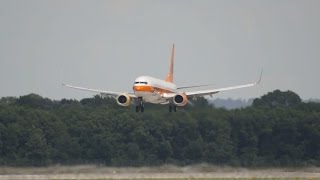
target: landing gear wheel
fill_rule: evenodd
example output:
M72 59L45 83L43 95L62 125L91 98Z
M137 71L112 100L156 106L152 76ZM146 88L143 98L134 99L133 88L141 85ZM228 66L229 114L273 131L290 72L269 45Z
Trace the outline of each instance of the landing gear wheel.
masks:
M169 112L177 112L177 106L173 105L169 105Z
M138 111L143 112L144 112L144 105L142 104L138 106L136 106L136 112L140 112Z
M139 96L138 100L137 104L138 104L136 107L136 112L140 112L138 111L143 112L144 112L144 104L141 96L140 98Z

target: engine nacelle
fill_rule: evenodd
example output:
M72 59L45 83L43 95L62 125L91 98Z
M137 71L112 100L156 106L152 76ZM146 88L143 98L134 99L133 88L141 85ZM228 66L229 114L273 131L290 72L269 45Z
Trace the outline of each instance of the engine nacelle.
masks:
M188 99L185 93L180 93L182 94L178 94L173 97L173 101L176 106L185 106L187 104L188 100Z
M131 103L131 97L127 94L122 94L120 95L116 98L116 100L118 105L125 106L129 106Z

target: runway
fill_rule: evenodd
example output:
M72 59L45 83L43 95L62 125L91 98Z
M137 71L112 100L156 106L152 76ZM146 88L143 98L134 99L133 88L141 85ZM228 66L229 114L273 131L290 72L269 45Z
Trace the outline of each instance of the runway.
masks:
M250 173L134 173L112 174L106 174L84 173L80 173L78 174L57 174L35 175L0 175L0 180L50 180L54 179L59 180L83 180L96 179L94 180L101 179L218 179L222 178L226 179L243 178L249 179L274 178L285 179L289 178L296 179L320 179L320 173L311 173L313 174L307 173L302 174L300 173L283 173L279 174L275 173L268 174Z
M253 170L242 168L231 168L229 167L225 168L207 167L203 168L195 167L183 167L181 168L172 166L172 168L168 167L148 168L113 168L88 166L82 166L78 167L65 167L33 168L0 168L0 180L50 180L54 179L59 180L71 180L78 179L76 180L101 179L221 179L219 178L228 179L242 178L249 179L263 179L267 178L286 179L320 179L320 168L287 169L265 169Z

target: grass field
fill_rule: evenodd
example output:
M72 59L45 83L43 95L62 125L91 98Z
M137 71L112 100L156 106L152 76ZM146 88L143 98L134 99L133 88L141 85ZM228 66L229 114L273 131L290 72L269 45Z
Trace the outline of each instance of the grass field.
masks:
M59 180L84 179L96 180L117 179L148 179L165 180L163 179L180 180L184 179L193 180L207 180L211 179L218 180L252 180L256 179L275 180L320 180L320 167L298 168L256 168L252 169L228 167L220 167L203 164L198 165L181 167L168 165L157 167L141 167L137 168L129 167L123 167L119 168L90 165L80 166L63 166L41 167L40 168L34 167L29 167L25 168L19 167L0 167L0 180L6 179L25 180L32 179L36 180L41 179Z

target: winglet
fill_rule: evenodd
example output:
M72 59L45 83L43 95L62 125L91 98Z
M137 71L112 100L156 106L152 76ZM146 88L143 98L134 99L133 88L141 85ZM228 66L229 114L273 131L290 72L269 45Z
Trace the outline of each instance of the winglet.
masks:
M172 83L173 81L173 77L174 63L174 44L173 44L171 52L171 58L170 65L170 69L169 73L166 78L165 81L170 82Z
M263 70L262 68L259 79L255 84L260 84L262 78Z

